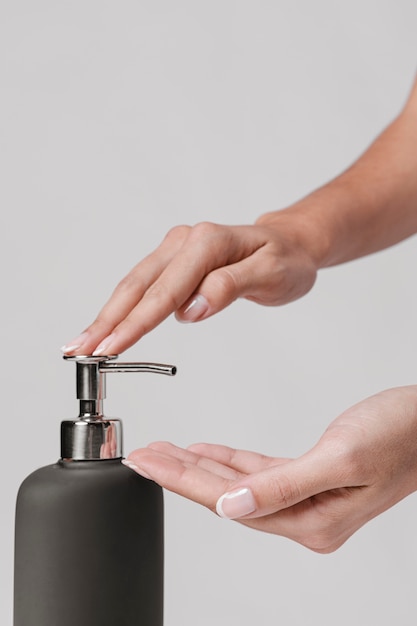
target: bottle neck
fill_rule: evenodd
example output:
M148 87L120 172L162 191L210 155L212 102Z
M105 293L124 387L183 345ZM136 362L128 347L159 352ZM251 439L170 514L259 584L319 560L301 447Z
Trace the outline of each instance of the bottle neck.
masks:
M63 421L61 424L61 459L66 460L80 461L83 460L100 460L121 458L123 453L122 446L122 421L115 419L108 419L101 415L85 413L76 420Z

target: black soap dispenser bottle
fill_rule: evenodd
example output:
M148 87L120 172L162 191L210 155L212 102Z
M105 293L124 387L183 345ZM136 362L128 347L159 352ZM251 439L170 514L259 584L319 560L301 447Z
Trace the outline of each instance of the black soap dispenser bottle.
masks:
M143 478L122 465L122 427L120 419L107 419L103 414L106 374L112 372L150 372L174 375L176 370L173 366L145 363L116 363L113 356L77 356L65 358L77 364L77 396L80 401L79 419L61 422L61 459L56 463L35 471L21 485L17 499L15 543L14 626L163 626L163 504L162 489L152 481Z

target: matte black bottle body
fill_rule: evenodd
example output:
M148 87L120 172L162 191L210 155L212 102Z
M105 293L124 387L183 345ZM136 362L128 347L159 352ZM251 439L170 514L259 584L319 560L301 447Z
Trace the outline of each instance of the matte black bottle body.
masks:
M121 464L120 459L94 461L62 461L35 471L23 482L18 495L16 515L14 626L163 626L163 500L161 487L139 476Z

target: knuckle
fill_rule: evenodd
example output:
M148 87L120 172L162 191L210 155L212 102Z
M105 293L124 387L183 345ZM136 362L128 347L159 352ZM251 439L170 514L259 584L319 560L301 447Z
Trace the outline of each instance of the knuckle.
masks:
M270 221L276 219L276 213L271 211L272 212L267 212L258 217L256 221L256 225L264 226L262 225L268 225Z
M316 277L316 272L313 267L299 259L295 262L291 256L288 256L288 252L282 244L276 243L265 248L263 256L263 277L267 286L269 304L276 305L289 302L300 297L309 291L313 285Z
M330 442L330 455L333 467L338 473L343 482L348 481L349 483L362 480L365 472L365 460L363 455L358 447L352 445L350 439L343 437L333 437Z
M193 226L191 234L194 237L198 239L211 239L218 236L222 229L222 227L217 224L210 222L201 222Z
M107 317L104 311L101 311L97 316L93 323L89 326L88 331L93 333L106 334L112 327L111 321Z
M155 281L147 290L145 294L144 298L151 300L156 300L159 302L163 302L170 310L174 311L178 309L182 303L176 295L176 294L161 281Z
M291 281L285 261L277 255L270 252L264 252L262 259L262 273L261 277L265 302L265 304L275 305L280 304L287 300L287 295L291 288Z
M298 487L283 473L279 478L272 477L268 486L269 493L271 494L271 498L274 503L281 508L286 508L294 504L294 502L298 501L300 497L300 492Z
M143 322L140 322L132 316L127 316L119 325L117 328L119 335L123 337L129 338L129 341L135 341L137 337L142 335L146 333L149 329L147 324Z
M277 255L267 254L265 257L265 263L264 267L267 274L272 276L275 280L278 285L285 281L287 277L288 273L288 269L285 260L281 258Z
M138 280L133 271L127 274L117 285L113 293L119 294L125 292L130 292L138 288Z
M237 276L226 268L222 268L215 271L211 276L211 280L215 285L217 291L227 294L229 297L233 297L239 293L239 281Z
M171 240L176 242L185 240L191 231L191 227L187 225L176 225L168 231L165 237L166 242Z

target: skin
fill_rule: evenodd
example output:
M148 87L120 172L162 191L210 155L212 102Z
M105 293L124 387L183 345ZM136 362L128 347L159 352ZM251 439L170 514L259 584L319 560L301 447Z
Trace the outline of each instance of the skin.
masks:
M248 451L232 449L221 445L199 444L183 449L166 442L159 442L129 454L128 463L132 469L173 491L215 511L218 500L223 494L238 491L243 488L251 490L256 509L248 515L240 517L238 521L254 529L287 537L319 553L327 553L336 550L362 525L417 489L417 385L384 391L363 401L346 411L331 424L316 445L304 455L296 459L274 458Z
M117 354L131 346L173 313L182 322L201 321L220 311L240 297L268 307L285 304L306 294L313 286L319 269L349 261L393 245L417 232L417 80L405 105L398 116L355 163L338 177L288 208L262 215L254 225L230 226L209 223L176 227L168 233L158 248L136 265L120 283L93 323L62 349L67 354ZM417 419L417 387L405 387L384 392L348 410L332 424L315 447L297 460L266 457L256 453L203 444L184 450L167 443L157 443L129 455L128 462L134 470L167 488L208 507L226 517L240 518L241 522L259 530L286 536L318 552L328 552L335 549L363 524L417 489L416 455L410 442L416 441ZM237 490L243 493L234 499L224 495Z
M238 298L244 298L266 306L285 304L306 294L313 287L318 269L345 262L390 246L417 232L417 96L417 81L402 112L362 156L349 169L334 180L288 208L262 215L253 226L226 226L208 222L190 226L177 226L168 233L158 248L136 265L120 283L93 323L79 336L63 347L65 354L118 354L134 344L173 312L180 321L201 321L220 311ZM203 297L206 303L204 310L191 307L197 296Z

